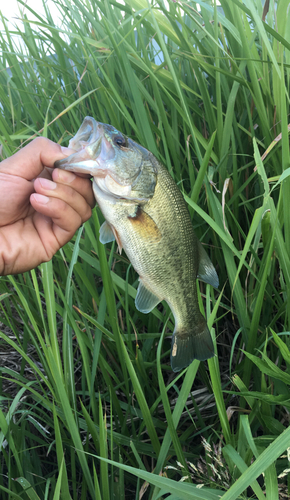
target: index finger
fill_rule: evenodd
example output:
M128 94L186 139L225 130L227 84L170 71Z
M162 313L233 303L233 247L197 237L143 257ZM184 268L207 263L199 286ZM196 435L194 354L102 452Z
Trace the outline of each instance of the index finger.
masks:
M76 151L69 148L62 147L58 144L46 138L39 137L10 157L0 163L0 171L9 174L24 178L29 181L34 179L43 171L44 167L53 168L56 160L65 158Z

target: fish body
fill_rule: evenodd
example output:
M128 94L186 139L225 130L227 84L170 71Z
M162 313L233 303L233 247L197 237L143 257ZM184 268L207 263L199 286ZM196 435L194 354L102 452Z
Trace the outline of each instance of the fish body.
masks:
M160 301L165 300L170 307L175 319L175 327L172 339L171 364L173 371L178 371L189 365L193 359L206 360L214 355L213 343L205 319L199 311L196 284L197 276L216 287L218 286L218 277L210 260L195 235L185 201L180 191L165 167L147 150L122 134L110 125L102 124L87 116L76 135L70 142L69 147L75 149L76 153L56 163L57 167L93 175L93 188L96 200L106 220L100 231L100 242L106 243L116 239L120 252L123 248L139 276L139 285L135 301L136 308L143 313L149 313Z

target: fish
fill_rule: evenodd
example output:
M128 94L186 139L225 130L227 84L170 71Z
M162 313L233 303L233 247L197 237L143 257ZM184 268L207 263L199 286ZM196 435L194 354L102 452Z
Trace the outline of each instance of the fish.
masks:
M99 240L104 244L116 240L120 253L123 248L133 267L139 275L139 283L135 300L137 310L146 314L153 310L162 300L166 301L174 315L175 325L172 337L171 353L170 357L172 370L177 372L188 366L194 359L205 360L214 356L214 345L205 319L199 310L196 281L197 277L218 289L219 281L215 268L203 247L195 235L188 209L182 194L166 168L152 153L119 131L114 126L98 122L93 117L86 117L76 135L69 142L69 147L76 151L64 159L55 162L55 167L79 173L90 174L93 178L93 189L95 197L105 219L100 229Z

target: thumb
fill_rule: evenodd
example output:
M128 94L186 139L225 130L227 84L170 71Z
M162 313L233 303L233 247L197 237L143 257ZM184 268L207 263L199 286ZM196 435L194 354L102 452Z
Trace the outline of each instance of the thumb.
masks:
M62 147L58 144L46 138L40 137L35 139L29 144L7 159L0 163L0 172L21 177L29 181L34 179L39 176L45 167L53 168L55 161L66 157L75 152L73 149Z

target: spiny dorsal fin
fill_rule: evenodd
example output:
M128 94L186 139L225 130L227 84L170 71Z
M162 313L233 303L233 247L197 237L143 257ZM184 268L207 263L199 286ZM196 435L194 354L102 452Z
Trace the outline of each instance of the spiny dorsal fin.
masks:
M217 289L219 285L219 281L218 276L214 267L209 257L200 242L198 240L199 263L198 274L198 278L203 281L211 285Z

